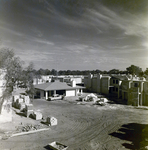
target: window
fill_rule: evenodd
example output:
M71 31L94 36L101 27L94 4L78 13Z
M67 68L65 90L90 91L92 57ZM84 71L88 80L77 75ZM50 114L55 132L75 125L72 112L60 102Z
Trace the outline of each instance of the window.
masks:
M116 88L116 92L118 92L118 88Z
M134 83L134 87L138 87L138 83Z
M118 80L116 80L116 84L118 84Z
M115 84L115 80L113 80L113 84Z

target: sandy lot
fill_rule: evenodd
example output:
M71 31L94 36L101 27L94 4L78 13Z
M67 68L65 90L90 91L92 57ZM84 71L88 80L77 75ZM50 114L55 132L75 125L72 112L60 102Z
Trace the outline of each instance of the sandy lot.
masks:
M41 99L36 99L33 101L34 109L37 110L39 109L43 114L44 118L48 116L52 116L58 119L58 126L51 126L49 130L26 135L18 136L0 140L0 150L48 150L48 143L55 141L62 143L68 146L68 150L113 150L136 149L140 149L140 147L148 145L147 141L148 137L146 135L148 123L148 109L137 109L136 107L121 105L113 104L109 104L105 106L93 105L92 103L88 103L82 104L77 101L76 102L76 98L70 98L70 97L65 100L50 101L46 101ZM34 119L24 117L17 114L13 110L13 123L0 124L0 136L4 135L4 132L9 131L5 134L11 133L10 131L15 131L18 126L22 124L24 125L28 123L33 124L41 124L40 121L32 120ZM43 127L49 127L43 124L42 123ZM145 141L143 144L143 137Z

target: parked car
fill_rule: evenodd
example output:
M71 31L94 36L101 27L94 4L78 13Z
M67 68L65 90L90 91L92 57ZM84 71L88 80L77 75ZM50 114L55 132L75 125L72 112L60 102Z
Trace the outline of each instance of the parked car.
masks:
M55 94L47 99L50 101L55 100L60 100L64 97L63 96L58 94Z

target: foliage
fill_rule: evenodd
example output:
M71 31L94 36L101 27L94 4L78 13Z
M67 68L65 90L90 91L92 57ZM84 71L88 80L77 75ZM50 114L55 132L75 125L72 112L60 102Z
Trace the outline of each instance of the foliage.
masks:
M146 71L145 69L144 74L148 76L148 68L146 68Z
M26 91L27 93L30 97L31 98L33 98L34 93L34 89L33 80L35 76L33 68L34 68L34 67L33 63L30 63L28 67L26 69L25 77L26 75L25 81L27 89Z
M134 65L130 65L132 66L126 68L126 70L127 70L129 74L141 76L142 74L142 69L139 67Z
M10 96L15 86L16 87L21 87L26 88L28 93L31 98L34 93L34 89L33 82L34 74L35 70L33 69L33 65L31 62L29 65L26 69L23 69L23 64L24 62L20 60L20 58L15 56L15 55L12 49L7 48L3 48L1 49L0 50L0 68L6 70L5 81L6 81L5 86L6 87L2 97L0 101L0 111L4 100L5 98Z
M35 71L36 73L34 74L43 75L56 75L54 76L59 75L89 75L90 73L93 74L99 74L97 73L106 74L127 74L127 71L122 71L115 69L113 69L109 71L102 71L97 69L95 70L82 70L84 71L76 70L62 70L58 71L54 69L51 70L51 71L47 69L42 69L40 68L39 70Z
M5 79L6 81L6 88L7 92L11 92L10 93L14 90L13 89L14 86L18 86L19 84L20 79L21 75L20 75L22 72L22 66L23 62L19 59L21 58L15 56L13 50L7 49L9 48L5 48L1 50L0 53L0 61L1 63L0 68L4 68L6 71Z

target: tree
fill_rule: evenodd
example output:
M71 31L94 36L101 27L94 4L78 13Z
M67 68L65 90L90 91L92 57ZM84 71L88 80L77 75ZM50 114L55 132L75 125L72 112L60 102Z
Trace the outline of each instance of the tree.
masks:
M109 70L108 73L109 74L119 74L121 72L117 69L111 69L113 70Z
M25 88L26 86L26 93L30 96L28 97L33 98L34 92L35 92L33 82L34 76L35 78L34 69L33 70L34 66L32 62L31 62L28 67L24 70L24 76L22 76L23 78L22 79L22 83L23 81Z
M5 89L2 96L0 100L0 114L1 112L1 111L4 100L5 99L9 97L10 97L12 91L14 86L18 86L20 78L20 74L22 71L22 63L23 63L20 59L19 57L15 57L13 50L11 50L8 48L2 48L0 51L0 68L6 71L5 79L6 81L5 85Z
M144 74L148 76L148 68L146 68L146 71L145 69Z
M52 69L51 72L52 75L57 76L58 75L58 71L54 69Z
M131 66L126 68L126 70L127 70L129 74L136 75L140 76L142 73L142 69L141 68L137 66L131 65Z
M13 50L11 50L7 48L4 48L0 50L0 68L2 68L6 70L5 81L6 79L6 89L8 94L12 92L14 86L18 86L19 84L20 79L21 75L20 75L22 72L22 67L23 61L20 60L20 58L15 56Z
M4 48L0 50L0 67L1 69L5 69L6 71L5 79L6 81L5 87L6 87L2 97L0 100L0 113L1 111L2 105L4 101L5 98L10 97L14 87L22 87L26 88L26 92L28 93L30 97L33 97L34 91L33 81L35 69L34 71L33 67L33 63L30 63L28 67L24 70L23 69L23 64L24 62L20 60L20 58L15 56L13 50L11 50L8 48Z

